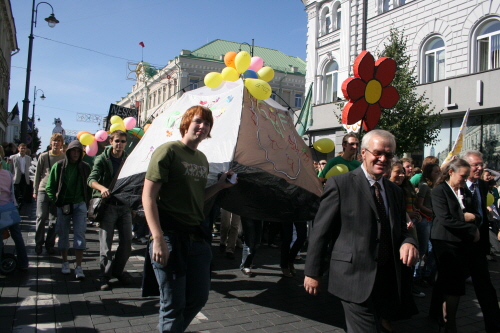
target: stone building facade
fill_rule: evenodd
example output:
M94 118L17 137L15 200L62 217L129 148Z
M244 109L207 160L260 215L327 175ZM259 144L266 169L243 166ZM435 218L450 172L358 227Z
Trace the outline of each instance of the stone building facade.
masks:
M464 149L479 149L488 154L493 154L500 151L500 96L497 92L496 83L500 77L500 0L437 0L327 0L321 1L303 0L308 17L306 88L314 82L313 125L308 129L312 142L322 137L330 137L338 142L344 131L335 114L341 111L336 102L342 99L341 84L348 77L353 75L352 66L355 58L364 48L376 56L381 52L388 41L390 29L397 28L407 39L412 63L416 68L419 84L417 91L426 94L438 110L443 110L443 123L438 145L431 147L422 147L422 151L414 153L417 160L433 151L440 156L445 156L454 141L466 109L471 109ZM492 156L491 165L496 168L500 166Z
M8 99L10 87L11 59L13 52L17 53L18 51L15 22L12 13L11 4L10 0L0 0L0 142L6 141L6 134L8 123L7 119L9 107L8 103Z
M229 41L217 39L193 51L187 50L181 50L180 55L169 61L165 67L157 68L145 62L140 63L130 71L130 78L136 79L132 91L115 104L122 106L139 109L140 124L143 124L162 113L170 104L181 96L183 92L204 86L203 80L206 74L213 72L219 72L226 67L223 60L224 54L230 51L238 52L239 50L250 51L251 46ZM253 47L253 55L263 57L266 66L272 67L275 71L275 78L269 82L273 90L272 98L284 106L289 106L294 111L301 108L304 98L305 76L305 61L297 57L287 55L277 50L257 46Z

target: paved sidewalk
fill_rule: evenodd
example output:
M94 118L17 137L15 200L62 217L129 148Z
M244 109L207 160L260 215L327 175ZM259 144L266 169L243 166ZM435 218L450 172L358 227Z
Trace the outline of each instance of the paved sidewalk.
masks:
M17 272L8 276L0 276L0 332L156 332L158 317L158 298L142 298L140 287L145 245L134 244L132 255L126 268L134 278L133 286L122 287L118 281L112 279L113 289L109 291L99 291L99 253L97 228L87 228L87 249L85 253L83 267L87 279L78 282L73 275L61 275L60 270L60 257L44 253L38 257L34 252L34 241L35 225L34 218L26 216L21 224L24 237L27 244L30 266L28 272ZM246 278L238 269L241 258L241 249L234 260L228 259L218 251L217 245L214 241L214 251L212 286L208 303L188 328L192 332L344 332L343 310L339 301L325 292L317 297L307 295L303 289L303 260L297 263L297 276L293 278L283 278L279 266L279 249L261 247L256 256L255 278ZM472 286L467 284L467 294L462 299L459 311L459 332L483 332L482 316ZM427 314L431 289L422 289L428 296L416 299L420 313L409 320L395 323L398 332L438 332L437 325L427 320ZM500 287L500 262L490 262L490 271L498 294ZM14 248L11 238L6 243L6 252L14 253ZM73 269L74 256L70 260Z

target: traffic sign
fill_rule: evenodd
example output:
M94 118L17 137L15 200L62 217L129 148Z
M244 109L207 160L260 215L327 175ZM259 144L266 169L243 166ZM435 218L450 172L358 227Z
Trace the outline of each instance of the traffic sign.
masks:
M33 123L32 121L28 121L28 133L32 133L33 131Z
M32 136L28 134L26 138L26 144L30 145L28 144L30 144L32 140Z

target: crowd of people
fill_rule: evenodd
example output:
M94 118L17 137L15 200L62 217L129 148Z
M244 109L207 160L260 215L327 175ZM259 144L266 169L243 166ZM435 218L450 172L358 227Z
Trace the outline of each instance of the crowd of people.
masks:
M427 156L418 168L410 158L395 158L396 138L388 131L374 130L365 134L361 143L355 133L349 133L342 139L342 152L330 160L322 159L313 164L324 190L314 221L298 221L272 222L256 220L250 216L239 216L227 210L214 208L221 217L219 250L229 260L234 260L237 249L242 248L241 273L248 278L254 276L254 260L261 243L280 249L279 263L284 277L293 277L297 274L294 263L304 246L308 242L304 284L306 291L314 296L320 292L323 276L327 275L328 291L342 300L348 332L393 332L392 322L419 313L412 297L427 297L423 289L432 287L429 316L448 332L456 332L456 317L460 296L464 295L466 282L472 283L482 310L486 332L500 332L500 312L496 293L489 276L488 262L500 253L498 172L487 168L479 151L469 151L441 166L435 156ZM71 274L68 251L72 246L75 254L74 276L78 279L86 278L81 263L86 249L87 209L91 199L102 199L103 215L93 225L99 228L100 268L101 291L111 289L110 279L115 278L125 286L133 281L125 270L134 238L147 245L160 296L159 331L164 332L183 332L207 301L210 287L210 272L213 214L206 215L205 202L222 190L239 184L228 181L234 171L224 172L213 186L206 187L209 163L197 146L210 136L213 120L211 111L200 105L187 110L180 123L181 140L163 144L154 151L145 177L142 199L143 211L134 211L111 194L117 177L127 158L125 132L117 131L110 134L108 147L92 161L86 162L83 146L76 140L65 146L62 135L55 132L50 139L50 149L39 155L33 181L29 178L32 159L26 145L4 144L0 151L2 159L0 171L0 205L36 200L35 253L56 255L56 243L61 256L61 274ZM8 228L15 245L20 269L27 270L29 262L19 223ZM330 177L328 171L337 164L344 164L350 172ZM117 250L112 252L113 236L116 229L119 237ZM487 205L487 193L494 196L494 203ZM70 245L71 223L74 239ZM276 236L279 232L281 244L277 245Z

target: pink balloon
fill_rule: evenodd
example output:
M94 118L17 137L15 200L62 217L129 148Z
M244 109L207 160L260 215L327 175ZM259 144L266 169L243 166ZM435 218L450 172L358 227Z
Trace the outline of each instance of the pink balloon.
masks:
M98 145L96 140L94 140L94 141L91 145L87 145L85 149L86 149L86 154L91 157L96 155L98 151Z
M98 142L102 142L106 140L108 138L108 134L107 132L103 130L100 130L95 133L95 138Z
M128 117L123 120L126 130L130 130L134 128L135 127L137 122L135 118L133 117Z
M262 68L264 63L263 59L259 57L256 56L251 58L251 62L249 68L247 68L253 70L256 72Z

